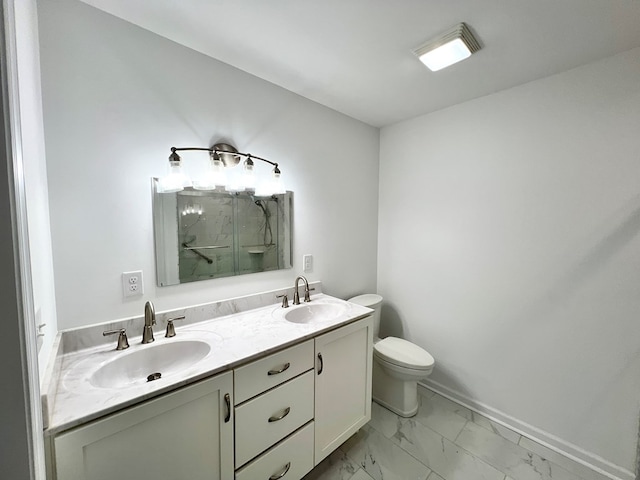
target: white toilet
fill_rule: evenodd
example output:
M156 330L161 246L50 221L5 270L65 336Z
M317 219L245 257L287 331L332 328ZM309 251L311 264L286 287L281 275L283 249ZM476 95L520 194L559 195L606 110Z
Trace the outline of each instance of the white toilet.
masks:
M435 362L433 357L423 349L408 341L395 337L379 338L380 312L383 298L376 294L364 294L349 299L348 301L373 309L374 329L372 397L374 401L403 417L410 417L416 414L418 409L418 403L417 382L427 377L432 372Z

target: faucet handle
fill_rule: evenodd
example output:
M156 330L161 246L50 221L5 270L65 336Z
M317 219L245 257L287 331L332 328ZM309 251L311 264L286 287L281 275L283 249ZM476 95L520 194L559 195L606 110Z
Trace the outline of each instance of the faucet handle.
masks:
M305 291L304 298L304 302L309 302L311 301L310 296L310 291L315 291L315 288L306 288Z
M115 334L119 334L117 344L116 350L120 351L129 348L129 345L126 333L126 329L122 328L121 329L109 330L103 332L103 336L113 335Z
M281 295L277 295L276 298L282 298L282 308L289 308L287 293L285 293Z
M176 336L175 329L173 322L175 321L184 320L186 316L181 316L177 317L171 318L167 320L167 324L165 337L170 338Z

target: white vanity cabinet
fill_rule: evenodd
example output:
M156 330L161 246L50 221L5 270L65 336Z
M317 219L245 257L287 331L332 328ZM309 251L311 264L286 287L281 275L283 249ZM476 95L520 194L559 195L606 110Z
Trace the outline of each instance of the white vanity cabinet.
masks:
M315 338L316 367L315 388L315 465L319 463L371 419L371 397L373 322L372 316L363 319Z
M233 378L231 372L227 372L85 425L56 436L54 440L55 456L55 468L58 480L78 480L149 479L230 480L234 479L232 396Z
M114 479L203 480L299 480L369 420L371 412L371 391L373 318L366 317L226 372L57 435L53 440L53 465L57 480L110 480Z

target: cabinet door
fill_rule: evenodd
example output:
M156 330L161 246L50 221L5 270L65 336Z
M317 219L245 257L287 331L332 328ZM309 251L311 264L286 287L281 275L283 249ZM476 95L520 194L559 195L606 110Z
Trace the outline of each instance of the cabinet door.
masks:
M144 480L148 479L161 480L232 480L234 475L233 448L233 417L224 395L229 395L230 406L233 385L232 373L228 372L115 414L60 435L54 439L57 480Z
M371 419L371 389L373 321L371 316L318 337L315 341L316 359L315 394L315 460L316 465L332 452Z

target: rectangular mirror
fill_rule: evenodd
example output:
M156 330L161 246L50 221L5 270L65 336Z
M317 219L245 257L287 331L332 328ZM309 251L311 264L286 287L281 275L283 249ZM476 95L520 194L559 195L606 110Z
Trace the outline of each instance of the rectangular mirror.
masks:
M235 275L290 268L292 264L291 224L292 220L292 192L264 197L256 197L247 192L234 193L213 191L199 191L189 187L177 193L158 193L158 179L153 178L153 211L157 282L157 286L164 286Z

